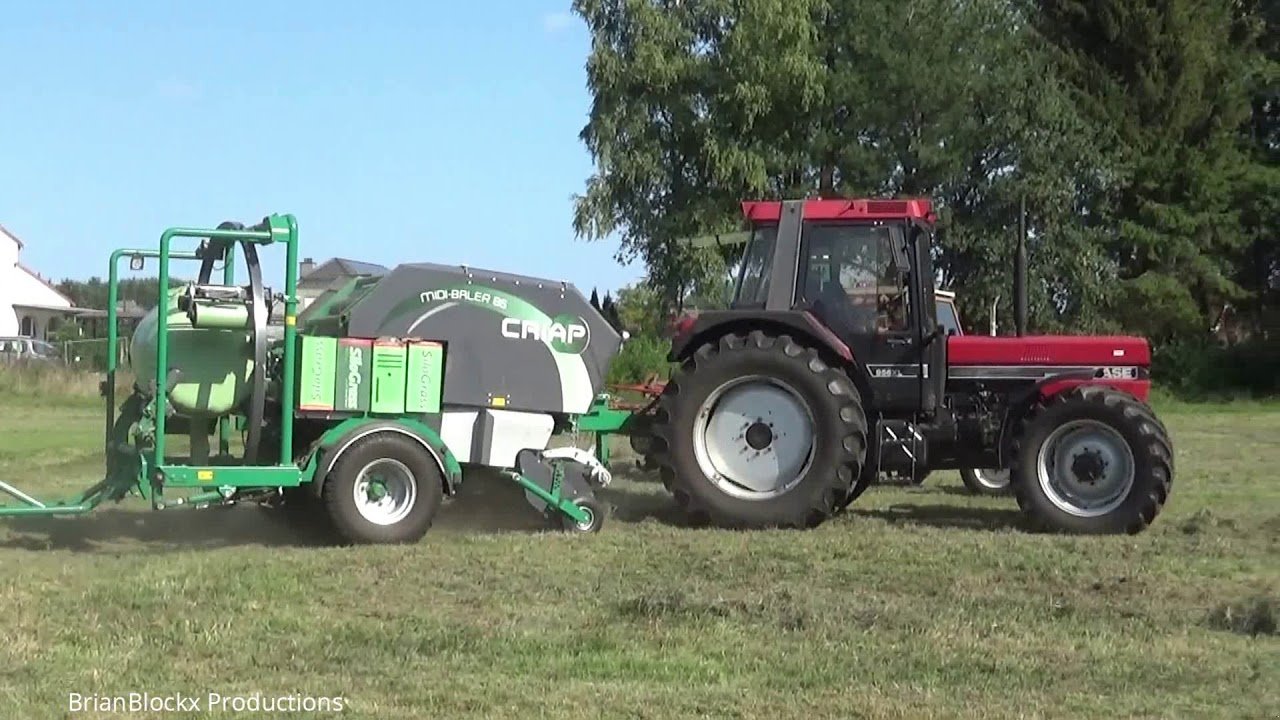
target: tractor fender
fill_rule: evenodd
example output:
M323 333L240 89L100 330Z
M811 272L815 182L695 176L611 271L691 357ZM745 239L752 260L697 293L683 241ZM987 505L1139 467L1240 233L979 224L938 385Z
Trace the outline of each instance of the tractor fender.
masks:
M744 334L757 330L779 335L786 334L818 350L828 364L845 370L863 398L871 397L870 378L862 364L858 362L848 345L811 313L805 310L771 311L749 310L705 311L677 326L668 358L669 362L685 362L703 344L716 341L725 334L734 332Z
M690 322L683 323L673 338L668 360L672 362L683 362L702 345L730 332L746 333L755 330L765 330L803 337L821 350L825 350L848 366L855 363L851 348L808 311L800 310L778 311L736 310L699 312Z
M1019 421L1031 410L1035 403L1056 394L1066 388L1084 382L1096 380L1093 371L1075 371L1048 376L1014 392L1010 396L1008 407L1001 425L997 445L998 459L1002 468L1006 465L1009 444L1012 440L1012 435Z
M444 492L452 497L462 478L461 467L437 433L425 424L409 418L391 419L361 418L350 418L327 430L316 443L304 466L301 481L309 484L313 493L318 497L323 489L323 484L329 472L344 452L356 442L375 434L394 433L408 437L422 446L432 458L440 469L444 478Z

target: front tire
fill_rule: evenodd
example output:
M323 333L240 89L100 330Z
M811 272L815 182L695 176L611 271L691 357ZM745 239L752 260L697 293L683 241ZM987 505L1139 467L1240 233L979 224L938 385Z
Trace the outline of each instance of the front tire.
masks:
M354 544L392 544L417 542L425 535L442 504L444 477L433 457L418 442L397 433L378 433L359 440L345 450L326 477L322 492L324 504L336 530L343 539Z
M1135 534L1152 523L1170 494L1173 474L1173 452L1167 432L1148 406L1128 394L1100 386L1084 386L1065 391L1033 409L1021 423L1012 448L1011 486L1019 506L1035 527L1082 534Z
M1010 491L1010 470L964 468L960 470L962 482L971 494L989 496L1001 496L1008 495Z
M702 345L668 385L658 403L654 429L654 451L666 486L692 520L730 527L816 527L834 514L851 492L855 479L860 477L866 453L866 421L859 394L844 371L826 365L815 349L804 347L788 336L772 336L758 330L745 335L728 334L715 343Z

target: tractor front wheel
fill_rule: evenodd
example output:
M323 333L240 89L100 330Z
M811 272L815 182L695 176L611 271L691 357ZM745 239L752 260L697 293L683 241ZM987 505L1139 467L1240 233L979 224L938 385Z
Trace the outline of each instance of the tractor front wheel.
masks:
M693 520L731 527L814 527L829 518L844 502L861 473L866 451L866 421L859 394L846 373L825 363L815 349L804 347L789 336L772 336L758 330L745 335L730 334L699 348L667 386L659 402L655 419L653 451L668 489Z
M1010 476L1009 470L964 468L960 470L962 482L971 494L995 496L1005 495L1009 494Z
M443 474L432 456L414 440L396 433L383 433L362 438L344 450L325 479L322 493L324 502L334 526L343 539L353 544L394 543L414 543L425 535L441 506L443 498Z
M1083 386L1061 393L1029 412L1015 435L1010 471L1011 485L1020 508L1034 524L1045 529L1086 534L1140 533L1154 520L1170 494L1173 472L1173 454L1168 434L1147 405L1128 394L1100 386Z

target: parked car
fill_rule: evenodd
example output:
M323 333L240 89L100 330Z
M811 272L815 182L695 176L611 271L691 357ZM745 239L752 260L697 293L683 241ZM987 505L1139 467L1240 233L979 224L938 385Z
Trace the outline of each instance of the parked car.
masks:
M0 362L9 363L62 363L62 354L56 346L48 342L28 337L0 337Z

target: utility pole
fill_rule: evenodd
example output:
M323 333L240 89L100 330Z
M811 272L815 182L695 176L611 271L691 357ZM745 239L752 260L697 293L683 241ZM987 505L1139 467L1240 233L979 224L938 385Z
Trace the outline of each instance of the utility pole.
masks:
M1027 261L1026 242L1027 238L1026 205L1025 190L1020 195L1020 208L1018 234L1016 241L1014 276L1014 297L1015 327L1017 336L1026 335L1027 309L1026 278L1027 270Z

